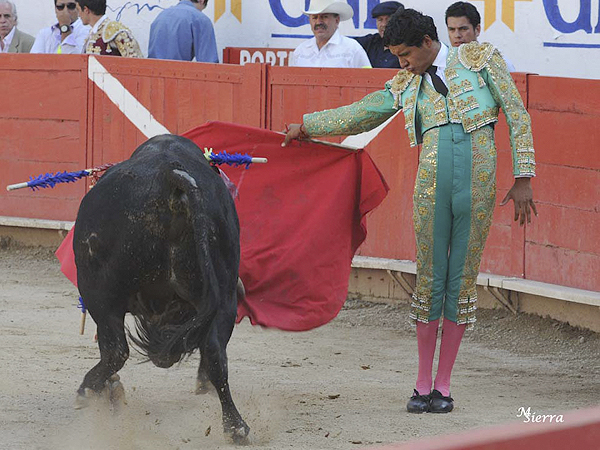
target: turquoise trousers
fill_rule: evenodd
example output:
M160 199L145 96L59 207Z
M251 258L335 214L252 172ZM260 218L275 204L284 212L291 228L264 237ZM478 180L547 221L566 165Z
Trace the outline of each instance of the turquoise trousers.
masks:
M460 124L448 124L427 131L424 135L413 201L413 215L417 246L417 281L410 316L414 320L428 322L442 317L458 324L474 324L477 295L476 282L484 246L491 224L495 200L496 152L492 127L487 126L466 134Z

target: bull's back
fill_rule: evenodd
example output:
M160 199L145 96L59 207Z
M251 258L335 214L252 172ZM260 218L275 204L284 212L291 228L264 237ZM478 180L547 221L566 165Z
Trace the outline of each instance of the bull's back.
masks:
M111 168L88 193L82 201L75 226L74 247L78 270L91 274L90 282L94 284L113 283L133 292L139 289L141 284L155 282L174 276L172 259L183 260L190 269L198 269L199 256L197 250L199 214L208 239L218 236L225 245L225 256L239 263L239 227L233 202L224 184L208 164L199 148L187 139L167 134L151 139L136 149L131 158Z

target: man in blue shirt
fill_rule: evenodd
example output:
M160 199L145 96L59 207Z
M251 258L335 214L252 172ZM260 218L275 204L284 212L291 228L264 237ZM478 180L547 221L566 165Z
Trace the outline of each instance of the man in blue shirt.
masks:
M209 0L181 0L178 4L161 12L152 23L150 31L148 58L192 61L194 59L199 62L219 63L219 61L214 30L211 21L202 11L206 6Z

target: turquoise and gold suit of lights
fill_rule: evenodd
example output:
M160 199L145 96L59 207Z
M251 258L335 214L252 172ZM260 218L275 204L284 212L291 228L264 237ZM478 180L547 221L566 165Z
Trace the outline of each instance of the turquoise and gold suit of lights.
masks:
M405 118L405 126L412 147L422 143L413 199L413 217L417 248L417 281L410 313L411 320L427 323L441 317L470 327L474 324L477 298L476 282L484 246L491 224L496 192L496 154L493 125L498 119L499 108L503 109L509 127L513 164L513 175L518 176L535 176L535 162L530 118L501 55L491 44L473 42L449 50L445 74L449 92L447 97L440 95L424 77L402 70L385 85L385 89L368 95L356 103L339 108L304 115L304 125L311 136L357 134L375 128L402 108Z

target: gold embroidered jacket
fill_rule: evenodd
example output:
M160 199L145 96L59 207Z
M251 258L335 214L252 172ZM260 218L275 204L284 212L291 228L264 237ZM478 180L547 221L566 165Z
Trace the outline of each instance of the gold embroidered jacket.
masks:
M489 43L472 42L449 50L445 74L449 92L446 99L419 75L415 75L405 70L400 70L396 76L386 84L384 90L369 94L354 104L335 109L304 115L304 125L311 136L357 134L374 128L385 121L402 107L405 117L405 126L412 147L420 143L420 137L429 129L452 122L462 124L464 131L468 133L497 121L499 108L504 111L509 128L513 162L513 172L515 176L535 176L535 165L531 121L512 78L500 53Z
M95 33L91 33L87 39L84 48L86 54L109 55L126 57L143 58L139 45L129 28L117 21L105 20Z

